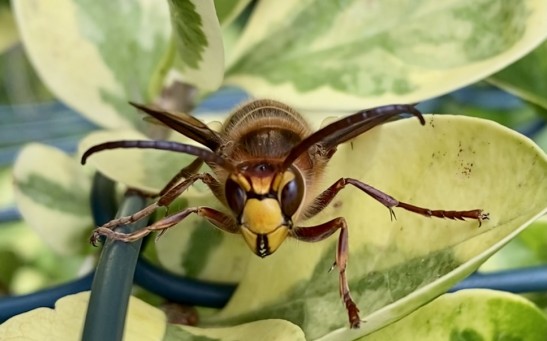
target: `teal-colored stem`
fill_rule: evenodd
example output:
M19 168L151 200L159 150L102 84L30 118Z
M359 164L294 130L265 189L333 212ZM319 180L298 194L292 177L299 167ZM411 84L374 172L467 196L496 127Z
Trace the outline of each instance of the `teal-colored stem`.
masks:
M97 267L92 286L82 339L86 341L122 340L123 336L128 302L131 293L134 273L142 240L131 243L107 240L103 248ZM126 197L119 212L119 216L127 216L143 208L147 204L144 198L133 194ZM147 222L145 219L120 228L119 232L128 232L136 230L145 226Z

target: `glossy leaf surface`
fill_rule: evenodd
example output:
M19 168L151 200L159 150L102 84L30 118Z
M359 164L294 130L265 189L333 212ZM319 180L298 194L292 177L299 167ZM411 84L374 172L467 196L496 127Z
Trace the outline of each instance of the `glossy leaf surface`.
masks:
M256 97L274 97L297 107L316 110L344 109L348 110L394 103L411 103L434 97L475 82L499 70L520 58L541 43L547 35L547 21L543 20L547 9L546 1L532 0L515 2L499 0L436 1L432 0L419 2L402 0L371 2L355 0L340 1L316 0L279 2L266 0L258 4L235 51L236 58L227 71L227 83L240 85Z

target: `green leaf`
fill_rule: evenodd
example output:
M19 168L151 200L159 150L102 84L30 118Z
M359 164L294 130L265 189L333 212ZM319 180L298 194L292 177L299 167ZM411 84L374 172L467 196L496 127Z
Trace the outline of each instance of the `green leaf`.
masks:
M547 35L547 23L542 16L547 10L547 2L538 0L516 1L491 0L439 1L383 1L372 4L356 0L334 1L327 0L283 1L264 0L258 3L237 48L235 61L227 70L227 83L241 86L257 97L275 97L298 107L320 110L344 109L348 110L385 104L418 102L459 88L488 76L515 61L541 43Z
M66 0L53 0L40 5L22 0L13 0L13 6L19 30L26 50L34 66L45 83L59 98L83 114L92 121L105 127L120 127L139 126L140 119L133 109L127 105L127 101L149 102L159 91L158 79L164 79L157 74L163 74L167 71L163 64L167 62L165 55L168 51L170 29L167 4L153 0L124 1Z
M175 45L177 49L179 58L175 65L183 74L184 81L194 85L203 90L209 91L216 90L222 82L224 71L224 52L219 22L216 14L213 0L168 0L171 13L171 20L175 35Z
M365 322L358 331L349 331L346 312L339 298L337 272L327 272L334 260L336 237L321 243L310 244L288 241L273 255L265 259L251 258L245 275L228 305L219 315L203 322L210 323L236 324L264 318L283 318L300 325L309 340L334 335L346 338L366 335L404 316L445 291L478 268L478 266L532 221L546 211L547 195L547 158L530 140L493 122L472 118L453 116L428 116L426 127L421 127L413 118L388 124L361 136L348 145L342 145L331 161L322 188L342 177L352 177L364 181L402 201L434 209L464 210L481 208L490 213L490 219L479 228L477 221L465 222L426 218L396 208L397 220L391 221L389 213L382 205L353 188L345 189L322 215L303 225L307 226L340 216L345 217L348 223L350 252L348 269L349 285Z
M457 293L444 295L427 305L421 308L399 321L375 333L360 339L364 341L397 340L443 340L458 341L509 340L544 341L547 334L547 317L535 306L530 302L517 295L503 292L477 289L478 290L465 290Z
M491 76L487 80L493 84L505 90L547 109L547 99L545 95L547 92L547 80L544 76L547 72L547 41L542 44L531 53L513 64L509 67Z
M91 217L89 198L91 183L91 178L75 160L54 148L38 144L29 144L22 150L15 163L13 171L16 203L26 221L52 249L61 254L68 255L80 252L88 245L87 241L93 224Z
M83 325L89 297L89 291L63 297L57 301L54 310L49 308L38 308L14 317L0 325L0 339L4 340L11 339L31 340L42 341L46 336L48 340L64 341L79 340L83 329ZM133 297L130 300L124 335L125 340L161 340L166 330L166 317L160 310Z

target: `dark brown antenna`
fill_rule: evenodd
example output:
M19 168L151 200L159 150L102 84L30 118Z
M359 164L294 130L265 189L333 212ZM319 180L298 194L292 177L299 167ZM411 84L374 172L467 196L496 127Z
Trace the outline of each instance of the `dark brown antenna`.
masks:
M422 125L426 123L421 112L412 105L389 105L371 109L363 110L332 123L312 134L306 138L297 145L293 147L285 159L280 170L286 170L302 153L306 152L309 148L318 143L322 143L328 149L332 148L355 137L376 126L384 123L404 113L409 113L417 117Z
M85 164L88 157L95 153L105 150L122 148L129 149L133 148L146 149L152 149L172 151L196 156L206 162L213 163L231 172L236 172L236 168L225 159L206 149L191 145L170 141L138 140L121 140L119 141L107 142L93 146L84 153L81 159L81 163Z

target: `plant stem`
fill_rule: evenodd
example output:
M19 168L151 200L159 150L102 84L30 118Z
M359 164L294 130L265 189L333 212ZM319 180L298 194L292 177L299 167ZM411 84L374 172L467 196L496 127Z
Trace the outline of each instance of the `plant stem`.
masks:
M82 337L83 341L122 340L128 303L132 287L135 268L142 240L131 243L127 243L119 241L107 240L102 251L94 278ZM125 199L119 212L119 216L127 216L143 208L146 204L145 199L135 194L129 194ZM145 226L148 220L144 219L133 224L121 227L119 232L130 232Z

